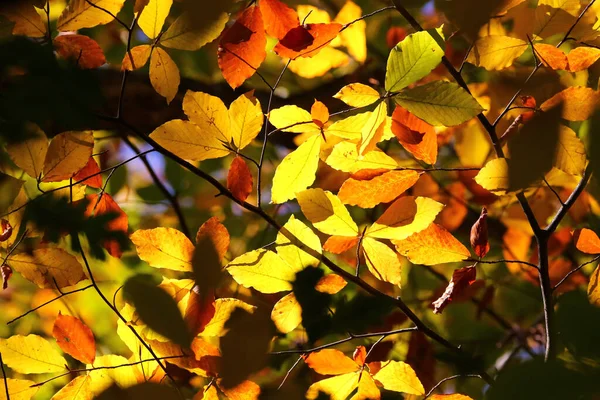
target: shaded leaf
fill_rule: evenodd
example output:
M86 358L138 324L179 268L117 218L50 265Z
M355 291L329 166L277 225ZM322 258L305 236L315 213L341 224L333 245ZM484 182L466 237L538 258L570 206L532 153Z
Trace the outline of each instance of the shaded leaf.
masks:
M70 131L59 134L53 138L47 150L44 164L42 181L47 182L52 182L59 181L71 178L85 166L92 154L94 145L93 135L91 131L79 132Z
M100 67L106 63L106 59L102 50L96 41L84 35L60 35L54 39L53 43L58 53L62 58L73 61L77 67L84 69L91 69Z
M49 247L47 248L39 248L30 253L22 253L11 256L8 261L11 267L40 288L62 288L74 285L87 278L81 265L77 259L62 249Z
M88 28L109 23L114 19L113 15L117 15L123 6L125 0L72 0L63 11L57 21L57 29L62 32L67 31L75 31L84 28Z

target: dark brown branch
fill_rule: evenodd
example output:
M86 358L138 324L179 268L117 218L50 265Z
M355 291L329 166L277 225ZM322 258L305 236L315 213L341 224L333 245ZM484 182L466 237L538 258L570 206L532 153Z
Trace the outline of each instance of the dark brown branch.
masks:
M548 227L544 230L550 234L554 232L558 227L558 226L569 210L584 190L591 176L592 172L592 162L590 162L586 168L583 175L581 180L576 187L569 197L564 203L557 213L548 226Z
M0 352L0 367L2 372L4 383L5 390L6 394L6 399L9 400L10 400L10 396L7 377L4 367L3 361L2 359L2 355Z

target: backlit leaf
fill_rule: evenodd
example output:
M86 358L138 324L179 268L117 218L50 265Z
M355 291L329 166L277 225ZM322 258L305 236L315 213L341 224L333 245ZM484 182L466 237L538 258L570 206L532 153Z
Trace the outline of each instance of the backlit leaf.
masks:
M199 161L214 158L219 158L227 155L231 152L223 146L223 142L213 135L211 131L207 130L205 126L201 126L189 121L175 119L169 121L155 129L151 134L151 137L162 146L180 157L188 160Z
M103 185L102 176L100 173L100 169L98 165L93 156L89 158L87 163L78 173L73 176L73 180L76 182L81 180L83 185L100 189Z
M374 379L382 384L385 389L409 394L422 395L425 393L423 386L411 366L403 362L397 361L385 361L387 362L378 363L378 371L373 376Z
M53 43L58 53L62 58L70 60L78 67L84 69L92 69L100 67L107 62L102 49L95 40L83 35L60 35L54 39Z
M588 298L591 304L595 305L600 307L600 267L596 267L596 268L592 274L589 281L587 293L588 293Z
M297 198L303 213L309 221L311 221L315 228L324 233L331 235L350 236L358 236L358 228L347 210L338 197L327 191L318 188L316 189L309 189L302 192L298 193Z
M567 56L568 62L568 67L570 72L576 72L584 70L592 66L600 57L600 49L595 48L591 47L577 47L569 52Z
M140 45L135 47L134 47L128 52L124 55L122 63L121 70L125 70L132 71L140 68L144 66L147 62L150 56L151 50L151 46L147 45Z
M378 279L399 286L401 285L401 262L397 253L386 244L368 237L365 237L362 242L362 247L364 251L365 261L370 272Z
M437 135L433 126L415 116L400 106L396 106L392 118L391 130L402 146L417 159L425 162L429 164L435 164L437 159L438 151Z
M211 17L210 13L203 13L196 16L191 16L187 11L181 14L169 27L163 35L161 35L159 43L165 47L183 50L194 51L199 49L208 43L213 41L220 35L229 19L229 15L226 11L230 3L224 0L223 2L215 3L220 9ZM202 21L197 21L197 19L202 19Z
M340 254L348 250L349 250L357 244L359 240L358 236L351 237L345 236L332 236L327 239L323 246L323 249L332 253L336 254Z
M365 208L372 208L381 203L388 203L394 200L417 182L419 175L416 171L390 171L369 180L358 180L351 178L347 179L342 185L338 194L339 199L345 204L353 205Z
M15 24L12 31L12 35L22 35L35 38L41 38L46 36L47 32L47 24L37 12L32 2L20 1L18 2L13 2L0 6L0 15L4 15L7 19Z
M600 100L600 96L597 91L586 87L570 87L558 93L543 103L540 107L543 111L547 111L555 107L560 104L562 105L562 118L571 121L583 121L591 117L595 110L597 105Z
M113 15L117 15L123 6L125 0L71 0L58 19L56 28L60 31L75 31L84 28L88 28L109 23L114 19ZM108 13L105 11L109 11L112 15Z
M36 125L29 125L28 128L32 136L23 141L9 144L6 147L8 154L13 162L30 176L35 179L41 176L48 148L48 139L42 130Z
M340 351L333 349L325 349L323 350L311 353L304 360L308 367L312 369L319 374L324 375L338 375L358 371L360 367L357 363Z
M356 372L339 375L329 378L323 379L311 385L306 394L306 398L312 400L317 399L320 393L324 393L332 400L346 400L351 393L355 390L359 382L360 373Z
M558 143L553 161L553 166L569 174L578 175L582 174L586 164L587 159L584 145L572 129L564 125L560 125Z
M248 304L241 300L232 298L223 298L215 300L215 312L213 317L207 325L202 333L202 336L215 336L220 337L226 334L227 330L224 325L234 310L238 308L242 308L247 311L251 312L256 308Z
M263 293L274 293L291 290L293 282L295 278L296 271L277 254L269 250L259 249L247 253L236 258L227 265L227 271L231 274L235 281L244 286L248 287L252 287Z
M30 253L22 253L13 255L9 259L10 266L26 278L37 285L41 288L62 288L74 285L87 278L81 265L77 259L62 249L49 247L47 248L39 248Z
M312 230L301 221L297 219L292 215L288 221L278 233L275 244L277 253L285 262L292 266L294 270L299 271L307 267L316 267L320 262L320 257L317 256L322 253L320 239ZM311 251L309 252L302 249L301 246L307 246ZM288 234L296 238L294 239L288 238Z
M366 85L359 83L354 83L345 86L332 97L339 99L348 105L354 107L364 107L374 103L379 100L380 96L376 90Z
M60 134L54 137L49 145L44 164L42 181L47 182L53 182L68 179L73 176L86 165L93 151L94 143L93 135L91 131L80 132L68 131Z
M310 133L308 132L320 133L320 129L317 125L313 123L311 114L307 111L294 105L288 105L273 110L268 114L269 121L273 126L286 132L301 133Z
M455 126L467 121L484 110L473 97L461 87L454 83L443 81L434 81L424 85L402 91L398 95L394 96L395 101L401 106L405 108L416 116L434 126Z
M206 237L210 238L220 258L223 259L228 250L230 242L230 235L226 227L221 223L217 217L211 217L201 225L196 235L196 243L199 243L202 238Z
M167 53L161 47L155 47L152 52L150 59L150 81L157 93L166 98L168 104L172 101L176 94L180 83L180 76L178 67Z
M297 27L299 25L299 21L297 13L280 0L261 0L259 3L260 9L264 18L264 28L269 35L277 39L282 39L290 29Z
M350 60L347 54L337 49L330 46L325 46L316 54L309 58L303 57L296 58L290 62L288 69L297 75L307 79L310 79L323 76L332 69L341 67L347 65Z
M55 373L66 372L67 362L47 340L39 336L31 334L27 336L15 335L7 339L0 339L0 351L4 363L16 372L24 374Z
M263 26L263 19L259 6L250 6L244 10L232 26L227 29L223 34L219 43L218 60L218 65L222 72L225 79L233 89L237 88L247 79L253 75L266 57L266 38Z
M274 50L278 55L284 58L295 59L299 57L311 57L315 55L338 35L343 25L336 23L321 23L319 24L310 24L300 25L288 31L275 47Z
M188 238L181 232L172 228L159 227L159 228L144 230L138 230L131 235L131 239L135 246L139 257L153 267L158 268L163 268L181 271L191 271L191 261L194 250L194 246Z
M361 63L365 62L367 56L366 27L366 22L363 20L359 20L363 14L361 9L356 3L351 0L347 0L342 7L333 21L344 25L349 23L353 23L340 33L340 37L343 45L347 48L349 53L357 62Z
M414 234L403 240L393 241L396 248L401 255L406 256L413 264L432 265L445 263L462 261L470 257L470 253L468 249L449 232L440 225L433 223L426 229Z
M239 149L245 148L259 133L263 125L264 116L262 112L261 105L257 98L253 96L253 91L239 96L236 100L232 102L229 109L230 127L230 131L228 135L235 146Z
M80 375L73 379L66 385L59 390L52 398L52 400L91 400L93 397L90 375Z
M273 180L273 184L271 194L271 202L275 204L280 204L296 197L298 192L300 192L312 185L315 179L319 160L319 154L322 141L322 136L316 135L307 140L295 150L287 155L281 162L277 168Z
M475 181L485 189L498 194L501 195L505 193L509 190L509 185L508 164L505 158L500 158L498 159L490 160L479 172L475 178Z
M428 31L424 31L414 33L408 36L391 50L387 63L385 83L385 89L391 92L395 92L400 90L415 82L429 74L441 61L444 51Z
M325 162L333 168L345 172L353 173L365 169L387 169L389 170L397 168L398 164L394 159L378 149L368 152L361 156L358 153L357 145L349 142L341 142L334 146L333 150L327 158Z
M365 234L368 237L384 239L390 239L401 240L406 238L413 234L421 231L428 227L442 209L443 205L429 198L407 196L399 199L390 205L377 221L368 228Z
M387 114L387 105L385 102L381 102L371 114L365 125L361 128L361 140L359 148L359 154L363 155L367 152L375 149L376 145L382 138L384 125Z
M78 318L67 315L63 315L59 312L53 327L52 334L63 351L85 364L93 364L96 354L96 345L93 333L90 328L86 325Z
M248 166L242 157L238 156L234 158L229 170L227 180L227 187L231 192L235 198L241 201L245 201L251 193L253 189L253 179Z
M12 379L8 378L0 382L0 385L4 386L5 384L8 388L8 393L9 397L7 399L6 390L0 390L0 400L29 400L36 394L40 387L32 387L36 382L26 380L16 379Z
M160 33L164 24L165 20L169 13L173 0L149 0L138 18L138 25L143 32L151 39L155 39Z
M295 329L302 321L302 309L293 292L283 297L275 304L271 313L271 318L278 330L283 333L288 333Z
M575 245L578 250L583 252L587 254L600 254L600 240L595 232L587 228L577 229L573 232L573 240Z
M500 70L508 67L512 65L515 59L522 55L528 47L528 43L520 39L507 36L486 36L479 39L475 42L467 59L467 61L477 66L483 67L488 70Z
M567 57L564 52L555 46L541 43L534 45L535 53L537 57L545 66L549 67L554 70L563 70L567 69L568 65L568 61Z
M93 194L86 196L89 201L86 211L86 215L91 216L91 215L100 216L104 214L113 214L114 218L107 224L107 229L116 232L121 232L126 236L128 233L129 222L128 221L128 217L125 213L108 193L104 193L103 195ZM121 246L117 240L107 240L102 243L102 245L108 252L111 256L119 258L121 257L124 249Z
M451 394L439 395L435 394L437 395L433 395L428 399L433 400L473 400L471 397L460 394Z

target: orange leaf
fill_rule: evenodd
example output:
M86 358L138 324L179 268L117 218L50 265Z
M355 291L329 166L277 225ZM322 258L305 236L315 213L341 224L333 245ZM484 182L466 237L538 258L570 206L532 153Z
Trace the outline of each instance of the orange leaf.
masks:
M433 126L415 116L405 109L397 105L392 116L392 131L403 147L416 158L430 164L435 164L438 152L437 137Z
M106 59L102 50L96 41L84 35L68 34L70 35L60 35L54 39L54 46L61 57L66 59L73 60L81 69L91 69L100 67L106 63Z
M332 253L336 254L340 254L350 249L358 243L359 238L357 237L336 236L332 236L327 239L323 246L323 249Z
M122 61L121 69L122 71L126 70L131 71L138 69L144 66L147 62L150 56L151 50L151 46L147 45L141 45L133 48L128 52L127 51Z
M86 165L78 173L74 175L73 180L75 181L79 181L83 180L82 184L92 187L100 189L103 183L102 181L102 177L99 173L100 169L94 157L90 157Z
M236 156L230 167L227 179L227 187L235 198L243 202L248 198L253 189L253 179L248 166L241 156Z
M589 47L579 47L570 51L567 56L568 62L568 70L571 72L577 72L588 68L596 62L600 57L600 49Z
M195 336L203 332L205 327L214 316L215 312L214 299L215 301L214 293L200 295L197 291L197 287L190 291L190 293L186 309L184 315L184 319L192 335Z
M292 29L285 35L275 47L274 50L280 57L294 59L300 57L311 57L315 55L324 47L334 39L335 39L342 28L342 25L337 23L321 23L319 24L305 24Z
M476 254L481 258L485 256L489 251L490 247L488 239L487 216L487 209L483 207L479 218L474 224L471 229L470 236L470 242L473 249Z
M345 287L347 283L345 279L340 276L336 274L331 274L324 276L320 279L315 287L316 290L322 293L332 294L336 294Z
M600 254L600 239L595 232L586 228L581 229L576 229L573 233L573 237L576 248L581 251L588 254Z
M327 107L322 102L315 100L311 108L311 116L314 123L321 129L329 119L329 111Z
M96 346L93 334L90 328L87 326L78 318L66 315L62 315L60 311L54 323L52 334L55 339L62 350L76 359L86 364L91 364L95 361Z
M539 59L544 65L553 69L554 70L563 70L567 69L568 64L567 57L564 52L555 46L547 44L535 44L534 47L536 54Z
M309 354L305 361L308 366L316 372L323 375L337 375L347 373L354 372L360 369L360 366L354 361L339 351L334 349L327 349Z
M296 11L289 7L279 0L260 0L260 9L264 18L264 28L269 35L280 40L292 29L299 26L299 19Z
M414 264L433 265L451 262L457 262L469 258L470 254L469 250L461 243L449 232L441 226L434 223L422 231L416 233L403 240L393 241L396 248L401 255L405 256Z
M362 367L364 365L366 358L367 354L366 349L364 346L358 346L355 350L353 354L353 359L355 363Z
M100 215L110 213L117 214L117 217L110 221L107 228L112 231L121 231L127 234L128 230L128 217L110 195L105 193L99 198L99 194L93 194L86 196L89 202L86 211L86 215ZM123 252L118 242L113 240L109 240L102 244L110 255L114 257L120 258Z
M260 9L256 6L252 6L245 9L233 25L224 32L219 44L218 55L218 65L222 72L225 79L233 89L237 88L253 75L264 60L266 56L265 45L266 47L266 36L264 31L262 15Z
M475 282L476 274L476 270L474 266L467 267L455 270L451 279L445 291L440 298L433 302L434 309L434 313L438 314L442 312L445 307L452 301L454 297L458 295L468 287Z
M397 171L393 170L368 180L358 180L351 178L347 179L341 187L338 196L344 204L356 205L363 208L372 208L381 203L389 203L397 198L416 183L419 178L419 174L415 171Z
M220 259L222 260L227 252L230 244L230 236L226 227L221 223L217 217L212 217L205 222L204 222L197 232L196 239L196 243L200 243L203 237L210 237Z
M540 107L543 111L547 111L562 103L562 118L571 121L583 121L589 118L596 111L596 107L600 99L600 94L592 88L572 86L558 93L543 103Z

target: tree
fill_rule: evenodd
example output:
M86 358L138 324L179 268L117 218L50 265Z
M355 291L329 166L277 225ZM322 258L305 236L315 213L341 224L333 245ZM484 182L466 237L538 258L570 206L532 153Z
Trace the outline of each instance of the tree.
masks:
M594 0L386 1L297 1L272 0L201 2L190 0L23 0L0 4L0 41L1 227L2 321L0 351L3 378L0 399L153 399L383 398L474 399L596 399L600 353L595 334L600 327L598 183L594 176L598 154L599 7Z

